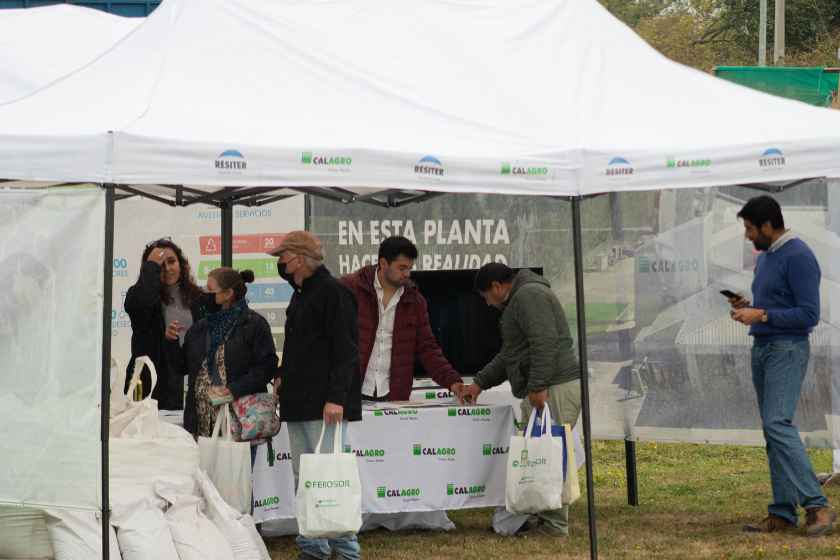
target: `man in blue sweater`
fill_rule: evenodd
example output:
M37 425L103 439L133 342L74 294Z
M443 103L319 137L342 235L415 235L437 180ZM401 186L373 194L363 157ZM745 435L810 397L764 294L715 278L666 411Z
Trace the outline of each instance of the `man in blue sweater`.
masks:
M837 514L830 508L817 480L797 429L793 421L809 359L809 334L818 323L820 315L820 267L811 249L785 227L780 205L770 196L759 196L748 201L737 215L743 221L746 236L761 253L757 259L752 287L753 302L741 297L731 299L733 320L750 326L749 334L754 337L752 352L752 373L766 445L773 496L767 515L762 521L744 527L744 531L768 533L795 529L798 524L798 505L806 510L805 532L809 536L820 536L831 532Z

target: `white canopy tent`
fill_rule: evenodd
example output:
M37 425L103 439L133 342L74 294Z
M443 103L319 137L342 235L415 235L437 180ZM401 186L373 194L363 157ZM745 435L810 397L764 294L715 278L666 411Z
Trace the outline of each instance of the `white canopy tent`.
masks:
M0 102L6 102L21 98L83 67L111 47L141 23L142 19L121 17L96 10L68 4L58 4L28 9L0 10Z
M559 195L583 195L613 190L691 187L787 180L835 174L840 147L840 114L776 98L730 84L666 60L594 1L547 0L452 2L442 0L395 7L385 0L339 2L176 0L166 2L130 34L94 61L26 99L0 107L0 178L128 184L169 184L223 186L320 186L424 189L429 191Z
M0 104L0 178L13 182L67 183L92 182L107 186L106 236L113 236L113 189L148 195L177 204L186 191L196 199L283 188L328 194L349 201L392 188L414 191L490 193L573 197L579 333L582 370L586 371L586 342L580 243L580 197L610 191L708 187L725 184L770 183L840 175L840 114L752 91L667 61L592 0L435 0L396 7L384 0L306 2L269 0L170 0L96 59L23 99ZM593 533L591 461L587 461L591 529ZM584 405L584 430L589 460L589 417ZM103 366L107 373L108 339L104 337ZM107 510L107 482L103 482L103 509ZM103 438L103 464L107 465L107 438ZM112 255L106 243L106 275ZM584 402L589 390L583 375Z

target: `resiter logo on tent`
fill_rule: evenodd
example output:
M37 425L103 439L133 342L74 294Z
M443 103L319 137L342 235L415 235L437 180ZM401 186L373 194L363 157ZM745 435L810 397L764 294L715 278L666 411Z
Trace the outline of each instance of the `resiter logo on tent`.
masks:
M435 157L430 155L426 155L415 164L414 171L417 175L425 176L442 177L444 174L444 168L440 160Z
M242 153L237 150L232 149L228 149L219 154L214 163L216 169L222 172L228 171L239 172L247 169L247 162Z
M783 152L777 148L767 148L762 154L758 161L760 167L764 169L777 169L785 166L786 162Z
M609 177L626 177L634 174L634 168L628 160L622 157L613 157L609 162L604 173Z

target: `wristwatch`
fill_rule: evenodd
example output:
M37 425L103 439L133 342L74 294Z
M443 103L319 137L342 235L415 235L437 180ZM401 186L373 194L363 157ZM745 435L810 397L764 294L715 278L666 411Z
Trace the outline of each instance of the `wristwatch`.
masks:
M768 315L767 310L763 310L763 312L761 318L761 322L763 323L767 323L768 321Z

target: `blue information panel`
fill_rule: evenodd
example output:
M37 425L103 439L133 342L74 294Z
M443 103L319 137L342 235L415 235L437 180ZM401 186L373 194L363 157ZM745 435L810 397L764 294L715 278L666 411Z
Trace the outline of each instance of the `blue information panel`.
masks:
M251 303L257 304L262 303L266 303L289 302L294 291L288 283L261 283L248 286L247 300Z

